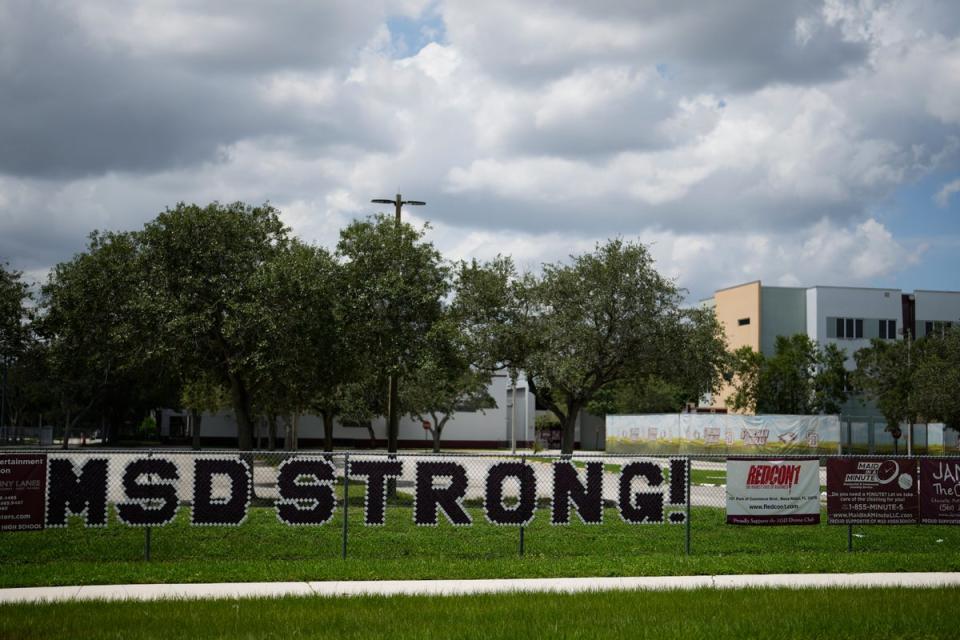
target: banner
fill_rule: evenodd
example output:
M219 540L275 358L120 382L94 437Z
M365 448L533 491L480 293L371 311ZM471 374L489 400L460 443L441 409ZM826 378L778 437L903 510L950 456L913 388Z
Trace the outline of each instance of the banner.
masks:
M606 417L606 451L620 453L670 453L693 452L760 454L781 454L838 453L840 444L840 424L838 415L774 415L750 416L731 414L680 414L610 415Z
M808 458L785 460L774 460L755 458L729 458L727 462L726 496L727 523L737 525L814 525L820 523L819 458Z
M949 459L920 459L919 478L920 517L922 524L960 524L960 457Z
M39 530L44 528L45 509L46 458L45 454L0 454L0 531L20 531Z
M412 520L416 526L437 526L443 517L453 526L471 526L476 515L466 508L466 500L482 498L482 516L492 524L503 526L527 526L537 514L538 500L549 498L548 523L557 526L569 525L575 517L585 524L603 524L606 505L615 504L621 520L628 524L685 524L688 494L687 459L627 460L614 472L606 469L603 461L557 460L531 462L514 459L469 459L469 464L448 457L407 460L370 456L351 457L347 469L336 465L333 456L303 454L288 458L278 465L255 464L254 455L215 455L151 454L132 457L85 451L81 454L11 455L1 459L0 475L5 488L0 504L7 507L4 530L24 530L68 526L71 518L80 518L86 527L105 527L110 523L111 506L121 524L136 527L161 527L173 521L182 503L189 503L191 526L241 526L247 519L255 488L271 496L278 521L289 526L321 526L330 522L342 504L337 499L338 482L347 474L353 483L364 485L363 525L382 526L386 522L388 486L392 481L412 489Z
M916 475L917 463L915 458L886 459L878 458L853 457L849 458L832 458L827 460L828 524L919 524L919 509L918 486Z

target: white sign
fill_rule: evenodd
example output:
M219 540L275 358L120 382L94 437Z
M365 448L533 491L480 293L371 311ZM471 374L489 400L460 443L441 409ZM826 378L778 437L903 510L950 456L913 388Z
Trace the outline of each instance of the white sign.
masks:
M743 525L785 525L820 524L819 482L819 462L817 458L774 460L754 458L730 458L727 462L727 523Z

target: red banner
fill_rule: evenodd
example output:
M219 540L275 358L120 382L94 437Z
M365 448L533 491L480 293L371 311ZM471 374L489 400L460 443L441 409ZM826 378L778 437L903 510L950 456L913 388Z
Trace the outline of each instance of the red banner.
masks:
M880 458L855 457L851 458L829 458L827 464L828 524L919 524L918 485L916 475L917 464L915 458L886 459Z
M950 459L920 459L920 516L922 524L960 524L960 457Z
M44 529L45 516L46 454L0 454L0 531L23 531Z

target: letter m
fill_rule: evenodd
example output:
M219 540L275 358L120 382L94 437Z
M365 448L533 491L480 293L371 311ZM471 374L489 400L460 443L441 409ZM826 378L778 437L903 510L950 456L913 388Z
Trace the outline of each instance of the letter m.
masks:
M85 461L78 474L71 459L49 459L48 467L46 527L66 527L68 514L83 514L85 526L107 526L107 482L108 460L104 458L92 458Z

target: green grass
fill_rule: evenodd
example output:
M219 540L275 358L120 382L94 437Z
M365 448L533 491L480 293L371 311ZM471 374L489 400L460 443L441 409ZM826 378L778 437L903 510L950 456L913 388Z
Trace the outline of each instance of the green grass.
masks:
M694 485L712 485L716 486L726 483L726 471L722 469L715 470L707 469L697 469L695 468L691 470L691 477ZM603 466L605 472L617 474L621 472L622 466L618 464L613 464L605 463ZM573 461L574 466L578 468L585 468L586 461Z
M351 486L348 559L341 560L342 511L322 527L291 527L278 523L273 508L253 507L246 523L239 527L189 527L187 508L181 510L173 524L152 530L152 561L143 561L144 531L112 522L108 528L84 528L74 521L68 528L33 532L3 533L0 548L0 587L71 584L301 580L402 579L656 575L687 575L729 573L847 572L870 571L960 571L960 527L936 526L856 527L855 553L846 553L847 528L842 526L776 527L739 527L726 525L723 509L693 508L692 556L684 555L684 526L631 526L623 523L615 509L607 508L602 526L586 526L576 521L568 527L551 527L548 510L538 509L534 522L525 532L525 556L518 557L518 530L488 525L479 509L469 508L474 520L473 527L452 527L441 517L440 527L414 527L409 506L390 507L385 527L362 527L362 509Z
M691 478L694 485L726 485L726 471L722 469L715 470L711 469L701 469L693 468L691 471Z
M958 589L935 589L828 589L789 591L781 589L703 590L684 592L613 592L570 594L506 594L447 597L409 597L302 598L139 602L76 602L0 606L0 637L7 638L279 638L506 638L655 638L659 640L706 638L713 640L756 638L781 640L785 638L956 638L957 627L954 607Z

